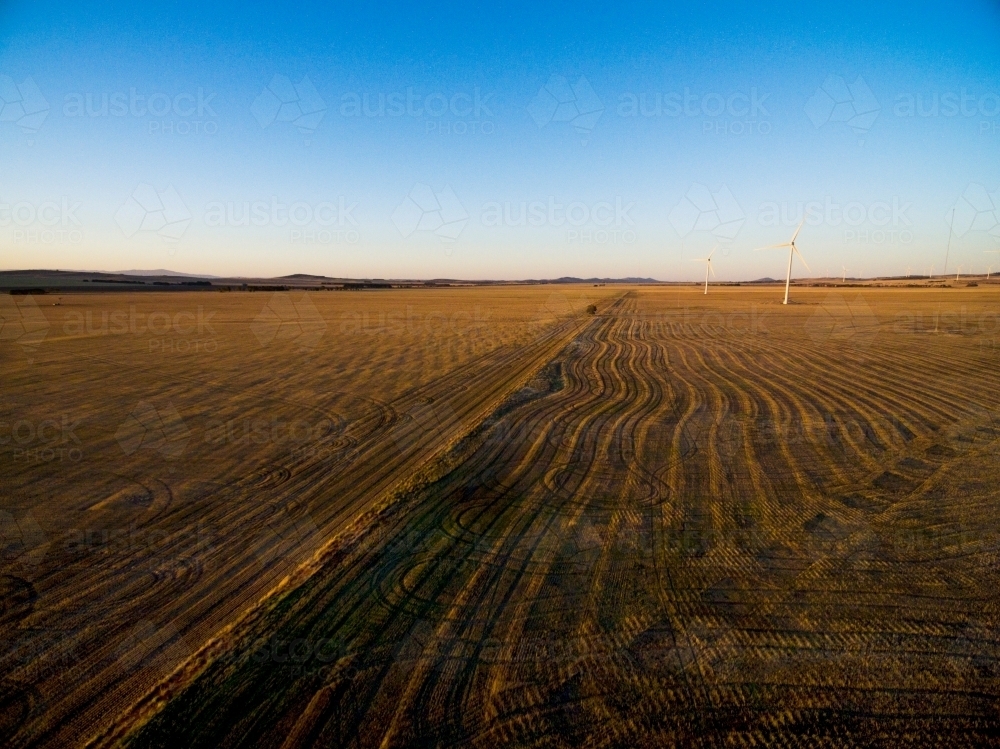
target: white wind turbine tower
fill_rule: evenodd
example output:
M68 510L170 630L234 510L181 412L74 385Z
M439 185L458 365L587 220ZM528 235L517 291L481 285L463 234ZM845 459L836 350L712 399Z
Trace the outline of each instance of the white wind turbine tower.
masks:
M791 268L792 268L793 255L798 255L800 259L809 271L809 267L799 251L795 243L797 237L805 221L804 217L795 231L790 241L787 243L759 248L757 250L789 248L789 256L786 277L786 281L785 294L783 304L787 306L789 292Z
M962 267L962 265L959 265L956 274L956 280L960 279L959 278Z
M989 250L982 253L985 254L996 254L1000 255L1000 250ZM990 280L989 279L991 272L992 266L989 266L986 276L986 280Z
M953 227L955 211L953 207L951 214L951 218L948 223L949 223L949 231L945 262L943 273L943 275L947 275L947 270L948 260L950 252L950 244L953 232Z
M933 280L934 265L932 264L929 268L929 278Z
M906 272L906 277L909 278L911 274L911 266L908 266Z
M693 262L706 262L706 274L705 279L704 294L707 295L709 278L709 271L715 277L714 269L712 266L712 257L717 248L717 245L711 251L707 258L693 259Z
M846 274L847 270L846 266L842 265L842 282L846 282Z

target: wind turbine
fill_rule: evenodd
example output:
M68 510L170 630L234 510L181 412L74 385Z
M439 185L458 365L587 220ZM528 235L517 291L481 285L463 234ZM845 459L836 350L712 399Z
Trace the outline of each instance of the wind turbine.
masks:
M929 279L933 279L934 265L932 264L929 269Z
M906 272L906 277L909 278L911 274L911 266L908 266Z
M842 282L846 282L846 274L847 270L846 266L842 265Z
M715 277L714 269L712 266L712 257L717 248L717 245L711 251L707 258L693 259L692 262L706 262L706 272L704 294L707 296L709 276L709 271Z
M983 251L983 254L996 254L1000 255L1000 250L990 250L986 251ZM988 280L991 272L992 266L989 266L987 271L986 280Z
M956 280L958 280L962 267L962 265L959 265L956 274Z
M798 255L800 259L809 271L809 266L805 261L798 249L795 243L797 237L805 221L804 217L795 231L790 241L787 243L759 248L757 250L789 248L789 256L786 277L786 281L785 294L783 304L787 306L789 292L791 268L792 268L793 255Z
M948 223L949 223L949 233L943 275L947 275L947 269L948 259L950 252L950 244L953 232L953 225L955 210L953 207L951 214L951 218Z

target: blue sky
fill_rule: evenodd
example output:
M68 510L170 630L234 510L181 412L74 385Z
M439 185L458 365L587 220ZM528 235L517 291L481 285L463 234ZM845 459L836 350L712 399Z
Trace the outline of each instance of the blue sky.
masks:
M814 275L846 271L850 275L942 271L951 232L950 272L1000 268L1000 232L1000 2L851 4L804 10L801 4L549 5L529 4L494 10L466 4L407 7L299 3L281 8L224 3L148 7L142 4L10 2L0 4L0 237L3 268L170 268L211 274L268 275L303 272L356 277L538 278L564 275L695 279L703 271L689 260L718 247L715 266L722 280L782 275L784 258L754 247L786 241L806 210L799 245Z

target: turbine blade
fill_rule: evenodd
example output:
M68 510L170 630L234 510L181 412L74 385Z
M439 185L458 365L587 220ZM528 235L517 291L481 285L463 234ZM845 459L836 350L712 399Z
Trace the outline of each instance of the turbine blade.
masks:
M804 216L798 227L795 231L791 240L791 243L794 243L805 221L805 220Z
M708 266L711 273L712 277L715 277L716 275L712 266L710 262Z
M756 248L755 247L755 251L759 251L763 250L774 249L786 248L791 246L791 243L784 243L782 244L774 245Z
M811 272L811 269L806 262L804 258L797 248L793 244L793 249L795 253L799 258L808 270Z

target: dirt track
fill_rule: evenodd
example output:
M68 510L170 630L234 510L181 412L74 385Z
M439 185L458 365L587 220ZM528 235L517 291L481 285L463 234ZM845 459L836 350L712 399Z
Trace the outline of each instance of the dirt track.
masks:
M997 483L996 306L991 295L949 292L798 293L799 304L782 309L762 294L721 293L704 299L689 292L643 291L623 296L550 358L531 384L494 413L453 455L435 482L402 496L295 587L268 601L212 649L207 665L172 685L162 710L132 733L129 746L468 746L859 745L945 745L985 743L1000 732L997 604L1000 490Z

